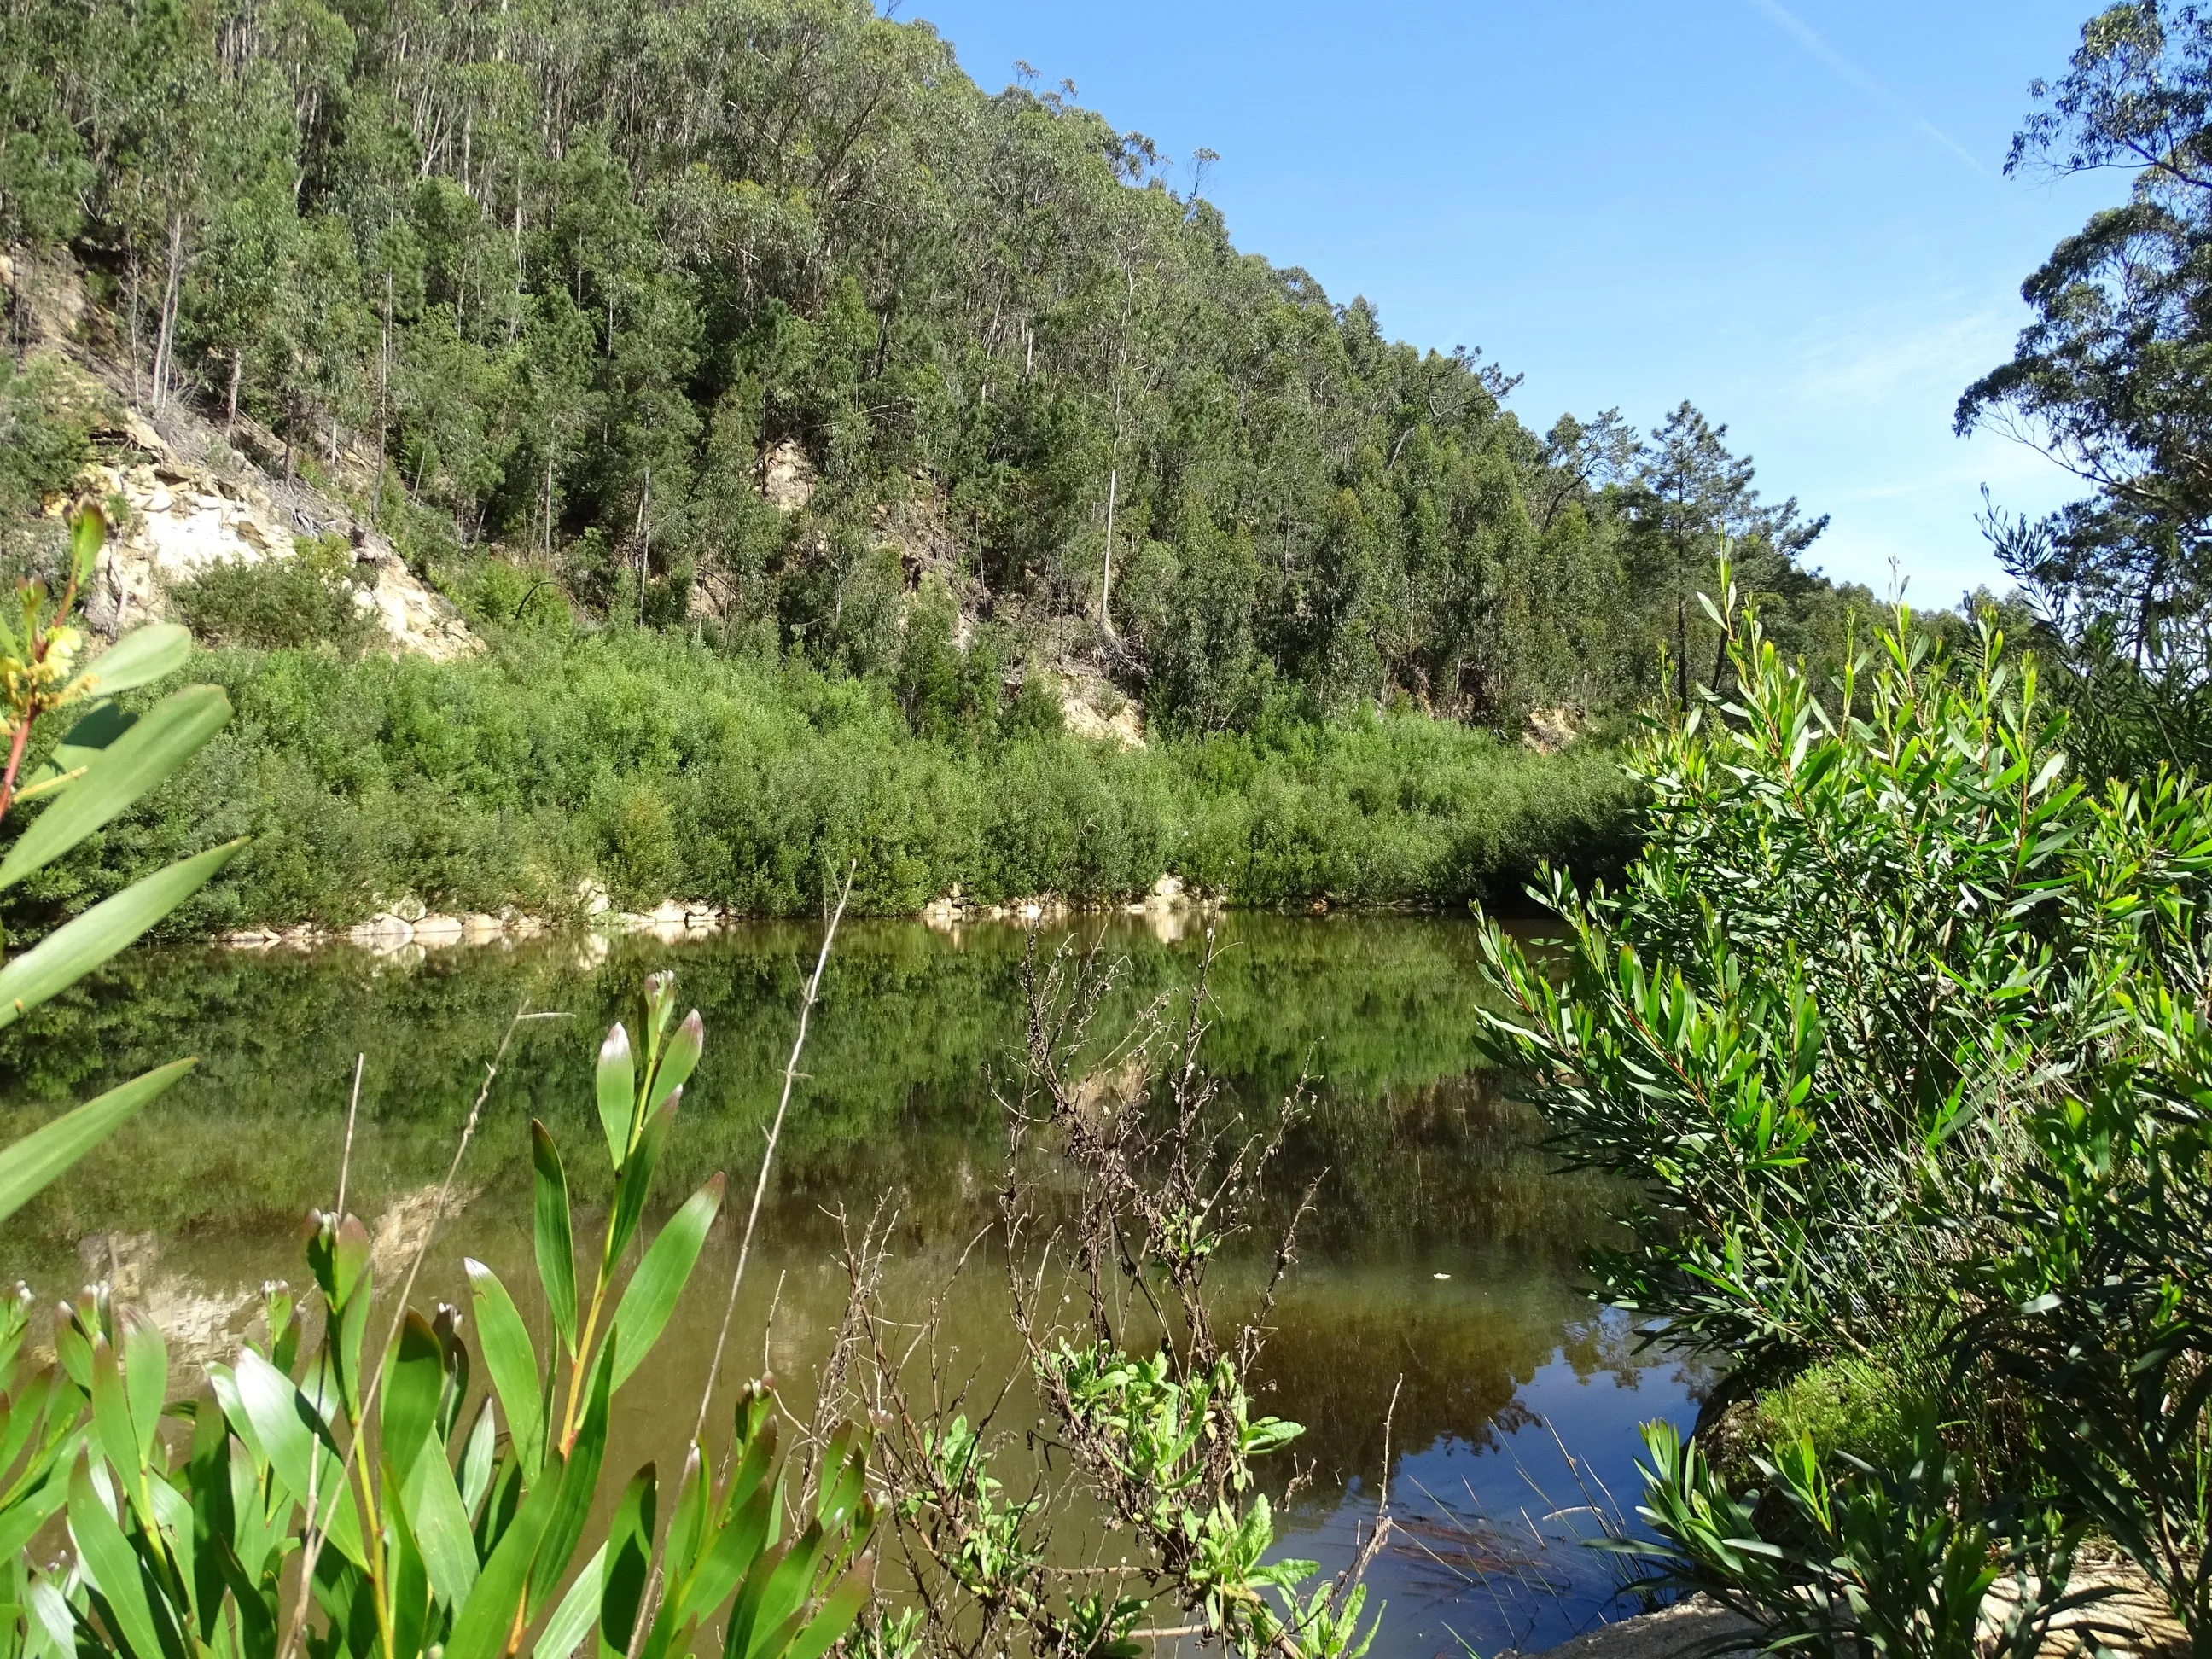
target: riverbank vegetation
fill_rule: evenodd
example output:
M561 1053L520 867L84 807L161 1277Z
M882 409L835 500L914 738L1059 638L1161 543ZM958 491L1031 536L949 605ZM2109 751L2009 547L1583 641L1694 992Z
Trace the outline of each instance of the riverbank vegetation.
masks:
M574 911L583 881L605 881L618 902L647 908L671 895L767 915L816 914L849 862L857 862L856 911L912 914L954 885L984 902L1045 892L1082 902L1141 895L1166 871L1240 904L1463 904L1470 896L1510 897L1546 855L1604 869L1626 857L1632 797L1609 750L1590 743L1551 757L1479 730L1403 712L1163 740L1139 751L1067 736L1023 702L950 702L946 737L917 735L890 683L839 675L803 662L726 655L683 635L617 628L582 636L507 635L485 659L448 664L301 651L209 653L196 671L228 690L238 712L202 762L76 860L58 864L10 896L9 930L33 930L179 854L248 834L252 848L176 921L179 933L310 920L348 926L407 893L447 909Z
M1826 700L1727 594L1735 690L1640 743L1632 763L1653 794L1649 845L1615 891L1553 883L1565 954L1538 962L1493 927L1489 973L1508 1006L1486 1017L1500 1057L1523 1071L1571 1162L1632 1178L1650 1196L1630 1244L1594 1262L1603 1297L1642 1314L1656 1340L1729 1365L1693 1449L1655 1429L1647 1515L1674 1553L1657 1553L1669 1583L1722 1591L1777 1638L1837 1644L1893 1620L1887 1653L1971 1652L1984 1593L2001 1576L2019 1584L2004 1640L2030 1654L2064 1601L2074 1552L2092 1527L2147 1575L2202 1653L2212 1637L2212 1164L2204 1119L2212 1073L2203 1023L2212 790L2166 773L2096 790L2069 775L2063 716L1996 632L1952 653L1899 623Z
M945 890L1099 897L1140 890L1164 868L1245 902L1438 902L1510 891L1540 853L1601 868L1621 825L1596 762L1513 754L1533 713L1556 735L1687 693L1719 646L1692 594L1723 535L1779 634L1826 662L1869 599L1804 564L1824 521L1763 497L1723 427L1686 404L1645 435L1608 410L1529 425L1507 407L1516 380L1472 350L1425 353L1388 338L1372 309L1237 247L1202 189L1203 153L1176 161L1033 75L987 94L928 24L884 19L861 1L719 0L464 15L442 4L199 10L37 0L0 16L0 247L11 250L10 333L96 370L117 407L104 412L38 356L0 375L10 562L36 563L38 508L125 430L125 404L305 485L453 599L493 647L474 670L219 657L225 684L265 679L207 782L108 840L89 893L212 816L252 819L256 852L191 914L204 927L359 921L380 893L461 908L560 908L587 872L634 900L694 896L768 914L809 911L851 858L862 908L912 910ZM354 659L362 642L337 568L320 580L295 562L211 569L168 596L204 643ZM1061 684L1139 707L1157 753L1130 759L1043 740Z
M1202 188L1203 155L1175 160L1032 74L987 94L927 22L890 21L860 0L690 0L650 11L595 0L554 19L526 7L477 15L425 0L365 9L302 0L283 14L35 0L0 17L1 246L82 271L93 304L78 332L143 407L197 409L281 473L322 483L458 592L502 565L550 588L532 603L763 641L859 672L889 666L906 597L925 569L946 578L967 611L1089 657L1166 726L1244 726L1284 700L1321 717L1402 695L1442 714L1516 727L1532 707L1632 702L1713 662L1716 636L1691 599L1719 527L1738 538L1742 579L1773 594L1773 623L1831 643L1853 598L1795 563L1824 522L1761 499L1721 428L1685 404L1647 442L1611 412L1530 428L1504 407L1516 381L1472 350L1425 353L1388 338L1371 307L1237 248Z

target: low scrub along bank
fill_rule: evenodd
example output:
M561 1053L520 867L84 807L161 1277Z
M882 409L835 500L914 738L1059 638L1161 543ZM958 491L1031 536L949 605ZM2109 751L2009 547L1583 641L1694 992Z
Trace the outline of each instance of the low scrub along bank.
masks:
M2212 789L2169 772L2093 791L2071 776L2064 722L1994 630L1954 654L1899 619L1830 696L1785 661L1736 604L1723 576L1733 690L1638 745L1631 763L1650 789L1650 842L1617 888L1552 891L1565 948L1538 961L1494 927L1484 938L1497 1010L1485 1014L1497 1056L1519 1069L1571 1163L1631 1180L1645 1195L1626 1244L1592 1262L1601 1295L1644 1316L1658 1340L1729 1366L1692 1444L1650 1425L1643 1514L1662 1542L1637 1547L1660 1584L1707 1591L1756 1623L1759 1646L1901 1659L2033 1659L2054 1626L2095 1594L2073 1574L2076 1552L2094 1532L2139 1569L2198 1659L2212 1656ZM2092 1616L2124 1629L2134 1616L2098 1602Z
M1629 786L1602 748L1547 756L1463 726L1410 714L1164 742L1133 752L1067 737L1043 698L1021 698L951 737L918 738L889 686L714 651L671 635L619 629L585 638L505 637L483 659L445 665L292 651L205 653L193 672L228 690L238 715L203 759L77 854L10 895L9 931L45 927L181 853L248 834L252 846L172 925L182 933L305 921L347 923L404 892L453 909L563 909L588 877L629 905L680 896L763 915L811 914L855 860L855 909L910 914L955 884L983 901L1048 891L1085 902L1142 891L1169 870L1239 903L1459 904L1475 896L1510 896L1544 857L1588 867L1617 862L1629 830Z

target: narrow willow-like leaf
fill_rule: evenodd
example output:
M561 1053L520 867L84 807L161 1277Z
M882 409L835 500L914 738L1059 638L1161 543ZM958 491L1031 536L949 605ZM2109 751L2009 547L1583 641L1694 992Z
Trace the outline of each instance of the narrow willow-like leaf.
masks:
M401 1497L424 1563L431 1590L439 1600L456 1607L465 1602L478 1578L478 1565L469 1516L441 1446L434 1435L424 1443L403 1482Z
M686 1082L695 1070L703 1049L703 1022L698 1011L693 1008L674 1032L664 1049L653 1080L647 1111L656 1110Z
M644 1595L654 1534L657 1484L656 1466L648 1462L639 1470L619 1497L608 1538L599 1621L601 1659L617 1659L627 1653Z
M386 1561L392 1627L392 1659L414 1659L421 1652L429 1619L431 1593L430 1576L404 1504L393 1504L386 1519L392 1545Z
M578 1426L561 1480L558 1503L547 1523L544 1547L529 1581L528 1610L533 1616L561 1578L581 1537L595 1493L606 1447L615 1333L600 1350L583 1419ZM556 1461L550 1451L546 1468L552 1469ZM541 1474L540 1486L550 1477Z
M615 1345L613 1385L618 1389L648 1354L663 1331L690 1277L723 1197L723 1176L718 1172L665 1225L645 1253L618 1305L614 1322L619 1336Z
M478 1337L493 1384L507 1421L517 1458L527 1475L534 1477L543 1460L544 1443L541 1373L528 1331L506 1289L490 1268L471 1258L463 1264L470 1280L477 1316Z
M184 667L192 650L189 629L178 623L154 623L139 627L126 634L90 664L85 673L95 695L106 696L149 684Z
M465 1606L459 1610L444 1650L445 1659L495 1659L503 1652L540 1552L540 1547L565 1484L563 1461L557 1452L549 1455L542 1480L526 1496L495 1547Z
M402 1481L408 1475L431 1436L445 1380L441 1347L428 1322L417 1311L410 1308L404 1316L398 1339L388 1364L380 1407L382 1432L382 1453Z
M167 1395L168 1372L167 1345L156 1325L140 1309L125 1307L118 1316L122 1340L120 1355L128 1406L141 1462L150 1458Z
M605 1545L602 1544L580 1572L577 1577L548 1619L532 1650L534 1659L570 1659L590 1633L597 1616L605 1583Z
M819 1659L834 1643L849 1632L872 1589L873 1559L864 1556L828 1595L817 1613L782 1650L776 1659Z
M188 1058L161 1066L62 1115L8 1148L0 1158L0 1220L3 1220L198 1063Z
M678 1103L672 1098L647 1121L617 1179L607 1252L608 1261L619 1261L642 1217L653 1176L670 1134Z
M0 889L20 882L113 819L175 770L228 720L231 710L228 696L218 686L191 686L163 700L100 752L82 776L40 815L0 861Z
M559 1334L564 1351L574 1358L579 1320L571 1213L564 1170L555 1142L543 1123L533 1119L531 1125L533 1170L533 1205L534 1248L540 1279L556 1331Z
M137 717L112 701L97 703L76 720L45 763L27 774L15 798L24 803L46 793L57 793L64 779L81 775L100 754L135 724Z
M70 1532L77 1547L80 1566L112 1608L124 1628L119 1632L137 1659L161 1659L173 1649L161 1640L155 1613L147 1595L137 1555L93 1483L88 1462L80 1461L71 1474L67 1509Z
M143 878L82 914L0 969L0 1028L13 1024L21 1014L80 980L157 924L224 867L246 842L241 838L169 866Z

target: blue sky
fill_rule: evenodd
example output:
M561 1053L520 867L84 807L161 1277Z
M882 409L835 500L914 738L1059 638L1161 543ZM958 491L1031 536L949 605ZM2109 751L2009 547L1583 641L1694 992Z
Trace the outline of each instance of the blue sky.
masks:
M1391 335L1442 349L1463 343L1527 377L1510 404L1532 426L1612 406L1647 429L1686 396L1729 427L1731 446L1755 456L1765 491L1834 516L1811 562L1887 592L1893 559L1921 603L1949 604L1969 585L2002 582L1974 523L1984 482L2004 506L2041 511L2076 493L2054 466L2002 437L1953 438L1950 411L1964 385L2004 358L2026 315L2018 285L2057 240L2125 188L2118 176L2051 182L2002 176L2033 77L2059 75L2096 0L1390 0L1362 7L1243 0L907 0L893 15L935 23L972 77L996 90L1022 58L1121 128L1142 130L1181 162L1201 147L1220 154L1203 180L1241 247L1311 271L1340 302L1365 294Z

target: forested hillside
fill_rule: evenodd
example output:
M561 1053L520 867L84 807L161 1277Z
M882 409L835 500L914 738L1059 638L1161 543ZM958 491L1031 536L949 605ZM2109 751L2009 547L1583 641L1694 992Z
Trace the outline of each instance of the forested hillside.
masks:
M1710 672L1716 644L1693 599L1724 531L1785 640L1820 641L1838 629L1841 597L1790 562L1820 526L1762 503L1718 431L1686 404L1648 445L1613 415L1534 429L1501 407L1515 382L1474 351L1423 352L1388 339L1372 310L1234 246L1220 215L1155 146L1058 90L981 91L927 23L884 21L862 0L673 0L659 5L400 0L12 0L0 13L0 240L28 259L70 258L85 270L138 402L251 418L281 439L281 466L343 485L419 568L490 621L509 618L544 578L586 628L610 619L677 627L745 652L776 647L861 674L890 665L924 566L941 575L1010 672L1041 652L1094 664L1170 731L1320 717L1391 700L1511 729L1536 705L1604 708L1631 701ZM768 456L798 457L819 482L803 513L777 512L761 490Z

